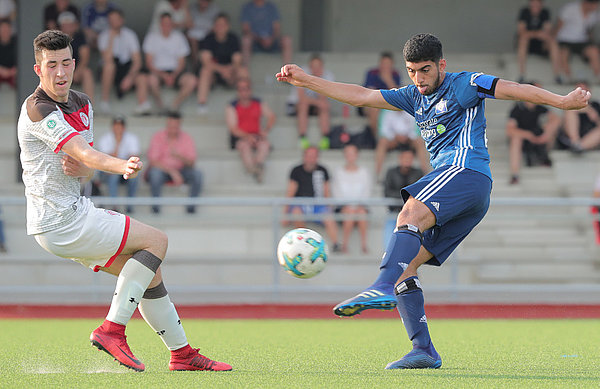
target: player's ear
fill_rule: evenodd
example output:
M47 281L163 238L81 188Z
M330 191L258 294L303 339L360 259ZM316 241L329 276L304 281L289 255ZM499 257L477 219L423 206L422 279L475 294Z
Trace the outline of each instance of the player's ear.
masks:
M446 64L446 60L442 58L443 59L440 59L438 67L440 72L445 71Z
M36 63L37 64L34 64L33 68L35 73L37 74L35 75L41 76L41 69L40 65Z

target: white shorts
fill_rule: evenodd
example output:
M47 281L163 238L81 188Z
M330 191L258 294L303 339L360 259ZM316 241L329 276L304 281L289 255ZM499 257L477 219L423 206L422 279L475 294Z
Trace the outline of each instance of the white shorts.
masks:
M97 272L102 267L109 267L118 255L122 252L127 240L130 223L129 216L101 208L96 208L89 199L83 197L79 200L84 203L87 209L71 224L54 230L34 235L35 239L41 247L52 254L78 262L85 266L90 268Z
M380 135L389 140L393 140L397 136L405 136L412 140L417 139L419 136L415 121L413 117L404 111L393 111L381 110L379 123L380 131Z

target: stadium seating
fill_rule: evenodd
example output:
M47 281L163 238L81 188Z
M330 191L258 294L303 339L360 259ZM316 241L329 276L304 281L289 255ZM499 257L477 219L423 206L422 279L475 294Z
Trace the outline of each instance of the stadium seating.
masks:
M508 153L504 127L511 102L487 102L488 135L494 177L493 202L487 217L444 267L422 269L422 276L429 302L525 302L554 301L599 302L598 298L583 292L565 295L549 287L557 282L598 284L600 273L590 217L585 206L525 206L495 205L494 201L508 198L589 197L600 162L598 153L589 153L577 159L565 152L553 151L554 168L524 168L519 186L509 186ZM348 255L332 254L326 271L312 280L298 280L288 276L275 263L274 243L285 230L273 231L272 209L268 206L244 207L219 205L202 207L196 215L186 216L182 207L167 207L160 217L152 216L148 206L138 206L134 217L167 231L170 239L168 256L163 270L174 300L183 303L260 302L335 302L369 283L376 274L383 243L381 235L387 213L383 207L371 209L369 235L371 255L361 255L357 242L352 242ZM272 75L278 70L278 57L256 54L251 69L255 93L266 100L279 116L271 135L274 150L266 165L265 183L259 185L246 175L236 152L229 149L228 136L224 121L224 107L234 96L233 90L216 89L211 95L208 115L198 117L192 99L183 105L183 127L195 137L199 151L199 165L205 178L203 197L271 198L283 196L290 168L300 161L295 120L283 114L290 87L276 83ZM1 216L5 224L9 253L0 255L0 303L23 302L106 303L115 282L110 276L96 274L45 253L25 232L25 207L4 205ZM23 186L16 182L16 130L14 93L3 86L0 90L0 126L4 139L0 144L1 196L23 196ZM481 71L507 78L516 78L514 56L505 54L489 55L446 53L450 71L464 69ZM366 68L371 67L378 53L324 53L325 63L340 81L361 82ZM147 148L152 134L164 124L164 118L128 116L128 129L141 137L143 149ZM333 103L333 123L344 123L351 129L359 129L364 123L351 109L351 118L343 118L341 104ZM322 153L322 162L332 171L344 162L340 151L330 150ZM95 132L97 138L109 129L110 117L95 115ZM135 106L134 96L129 95L118 105L121 113L130 114ZM373 168L373 151L362 151L361 164ZM552 80L550 69L539 63L541 80ZM186 198L185 193L169 186L164 195ZM568 91L568 87L544 83L545 87L561 93ZM138 196L149 196L149 187L142 184ZM295 59L301 65L309 53L299 53ZM373 187L373 197L382 196L382 187ZM309 133L318 137L314 118ZM395 158L389 154L386 164L392 164Z

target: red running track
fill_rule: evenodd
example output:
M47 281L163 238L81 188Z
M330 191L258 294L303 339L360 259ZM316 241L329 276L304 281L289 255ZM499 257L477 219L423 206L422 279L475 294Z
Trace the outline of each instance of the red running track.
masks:
M427 318L480 319L529 319L564 318L600 318L600 305L579 305L519 304L513 305L503 304L451 304L437 305L426 305ZM180 316L184 318L229 319L335 319L331 305L319 305L245 304L243 305L206 305L192 306L182 305L177 307ZM0 305L0 318L104 318L108 311L108 306L54 305ZM396 310L388 311L369 310L357 317L373 319L382 319L399 318ZM133 317L141 317L137 311Z

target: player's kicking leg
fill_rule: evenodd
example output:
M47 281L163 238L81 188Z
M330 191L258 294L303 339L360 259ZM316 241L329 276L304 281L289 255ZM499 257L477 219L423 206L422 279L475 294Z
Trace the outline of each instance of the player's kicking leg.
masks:
M391 310L395 308L397 303L393 293L394 285L408 265L418 254L422 243L422 231L431 227L435 224L435 217L425 205L411 197L407 202L398 216L397 222L398 226L392 236L384 254L380 267L380 274L373 284L354 297L344 301L334 307L334 313L339 316L352 316L358 314L367 309Z
M119 276L110 311L104 323L91 334L92 344L107 352L122 364L135 370L142 371L145 367L133 355L127 345L124 334L125 326L138 305L143 318L161 338L171 353L171 361L168 367L172 370L210 370L214 371L231 370L231 365L211 360L189 346L176 310L169 297L162 280L161 272L159 267L166 252L167 241L166 235L158 230L131 219L131 225L126 245L122 255L118 256L111 266L102 270ZM138 262L153 273L149 279L149 272L138 265ZM154 258L146 253L153 252L157 254ZM132 274L132 269L137 272Z

